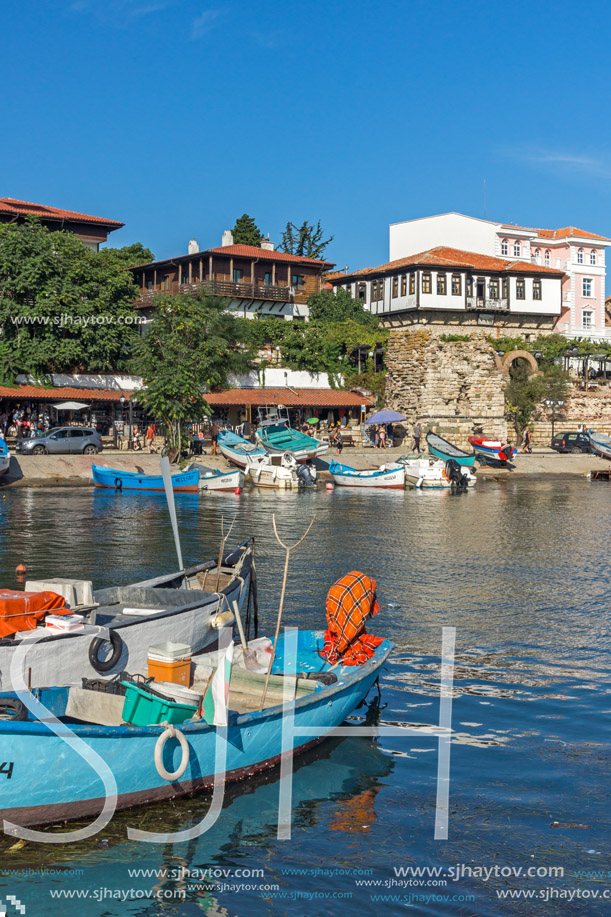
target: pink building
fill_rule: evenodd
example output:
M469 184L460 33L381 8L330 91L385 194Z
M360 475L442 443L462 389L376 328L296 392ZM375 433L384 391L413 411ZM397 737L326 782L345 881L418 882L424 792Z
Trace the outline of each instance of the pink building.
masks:
M502 224L454 213L449 213L395 224L390 227L390 260L407 257L430 247L445 245L513 261L518 260L561 270L566 274L562 286L562 307L553 329L568 336L585 336L596 338L605 337L605 248L611 244L611 239L572 226L554 230L528 228L511 224Z

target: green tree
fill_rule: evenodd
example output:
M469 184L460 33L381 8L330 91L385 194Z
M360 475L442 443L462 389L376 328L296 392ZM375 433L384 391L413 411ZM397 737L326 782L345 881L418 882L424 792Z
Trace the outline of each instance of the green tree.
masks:
M377 327L378 319L365 308L361 300L353 298L347 290L339 288L335 292L326 290L311 295L307 301L311 320L325 322L341 322L350 321L370 327Z
M242 244L256 247L260 247L263 236L256 224L254 219L246 214L244 214L237 219L232 232L234 244Z
M154 259L154 255L152 251L138 242L131 245L120 248L104 248L100 250L100 257L102 261L110 265L116 266L118 269L134 267L152 262Z
M138 401L144 404L150 414L166 425L170 444L181 449L187 423L198 420L211 413L203 389L227 388L229 373L246 371L251 367L249 351L236 346L238 335L237 319L228 309L229 301L210 294L198 293L172 296L160 294L154 301L154 317L146 332L135 344L131 369L143 377L144 387L138 394Z
M523 361L517 361L512 365L510 378L505 388L505 413L507 418L513 425L518 441L524 428L528 424L537 405L543 396L545 388L541 375L537 373L529 375L527 364Z
M323 259L325 250L335 236L324 239L324 233L319 219L316 227L304 220L300 227L288 221L278 250L295 255L319 260Z
M20 224L0 225L0 336L4 350L12 350L14 366L41 379L48 373L79 370L100 372L125 368L132 341L137 337L138 317L133 307L137 288L130 273L105 260L101 255L88 250L74 234L62 231L52 232L31 218Z

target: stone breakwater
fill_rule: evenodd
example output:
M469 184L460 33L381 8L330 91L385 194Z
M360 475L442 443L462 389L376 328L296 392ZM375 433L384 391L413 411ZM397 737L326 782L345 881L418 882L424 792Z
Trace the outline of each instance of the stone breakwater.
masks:
M386 388L386 403L389 408L402 412L412 426L419 421L424 430L434 430L463 448L468 447L468 437L476 432L483 432L488 436L506 441L508 433L505 415L504 386L507 377L498 369L494 351L483 334L472 335L469 341L443 341L439 336L424 328L409 329L393 329L390 334L386 359L387 375Z

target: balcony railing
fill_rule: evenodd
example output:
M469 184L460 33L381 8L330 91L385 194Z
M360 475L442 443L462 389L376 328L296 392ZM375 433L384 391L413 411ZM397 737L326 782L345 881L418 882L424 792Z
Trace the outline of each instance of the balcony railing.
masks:
M293 288L272 285L243 283L236 283L218 280L206 280L202 283L196 282L181 284L170 282L165 288L146 290L141 291L141 305L148 305L157 294L173 294L189 292L195 293L201 291L232 298L281 302L287 303L292 301L295 295Z
M466 302L466 308L470 310L495 311L509 311L509 300L505 298L475 297L467 297Z

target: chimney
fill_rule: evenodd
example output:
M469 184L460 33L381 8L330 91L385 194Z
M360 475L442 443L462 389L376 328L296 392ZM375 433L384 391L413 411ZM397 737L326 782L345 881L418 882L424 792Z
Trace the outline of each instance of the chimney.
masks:
M189 241L188 248L188 254L191 255L199 252L199 246L196 240L194 239L193 239Z
M222 241L222 247L230 246L234 244L232 231L227 230L223 232Z
M274 243L270 241L269 237L269 233L267 239L262 239L260 245L261 248L265 250L273 251L274 249Z

